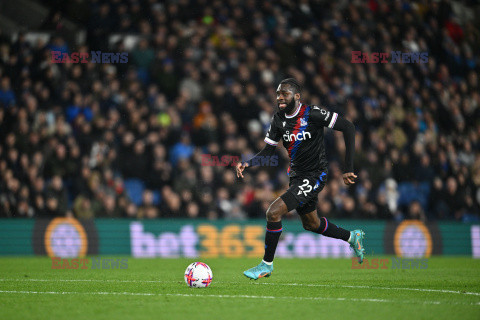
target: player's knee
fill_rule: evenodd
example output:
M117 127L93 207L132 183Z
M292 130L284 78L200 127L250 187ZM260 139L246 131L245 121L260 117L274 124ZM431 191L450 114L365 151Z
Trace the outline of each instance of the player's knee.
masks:
M273 204L267 209L266 214L267 221L279 221L281 217L281 216L278 211L273 206Z
M271 221L273 222L280 221L283 214L284 213L281 206L279 205L277 201L275 201L275 202L271 204L267 210L266 215L267 221Z

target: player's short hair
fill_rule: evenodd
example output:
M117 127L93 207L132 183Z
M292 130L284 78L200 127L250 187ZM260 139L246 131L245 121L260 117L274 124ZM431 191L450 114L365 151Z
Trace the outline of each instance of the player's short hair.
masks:
M296 93L301 93L302 89L302 87L298 81L296 79L292 78L286 78L279 83L282 84L287 84L291 86L293 89L295 94Z

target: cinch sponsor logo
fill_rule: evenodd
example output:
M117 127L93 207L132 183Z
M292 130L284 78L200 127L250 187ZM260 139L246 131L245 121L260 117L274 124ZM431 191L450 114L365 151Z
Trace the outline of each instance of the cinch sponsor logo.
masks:
M51 63L89 63L87 62L95 63L101 63L105 64L108 63L112 64L117 63L128 63L128 52L114 53L110 52L92 51L90 53L86 52L74 52L70 54L57 51L51 51L52 56Z
M226 155L220 156L208 154L202 154L202 158L201 165L204 166L219 166L223 167L230 166L236 166L239 161L240 163L240 156L234 156ZM252 160L252 166L278 166L278 158L277 154L272 156L258 156ZM246 156L242 156L241 162L249 160Z
M311 138L311 136L310 132L304 131L297 133L296 135L292 133L293 134L289 134L289 131L286 131L286 134L283 135L283 139L288 142L300 140L305 140L309 138Z
M415 259L397 258L387 259L389 258L381 259L376 258L372 259L364 259L362 264L358 263L358 258L352 258L352 264L351 269L389 269L388 265L390 265L390 269L428 269L428 259ZM389 264L391 260L391 265Z
M411 52L391 51L390 53L386 52L373 52L371 53L359 51L352 51L352 56L351 63L409 63L428 63L428 52ZM389 60L390 56L392 58Z
M93 259L85 258L75 258L69 259L57 257L51 257L52 263L51 269L89 269L90 261L91 259L91 264L90 269L128 269L128 259L126 258L119 259L107 258L91 258Z

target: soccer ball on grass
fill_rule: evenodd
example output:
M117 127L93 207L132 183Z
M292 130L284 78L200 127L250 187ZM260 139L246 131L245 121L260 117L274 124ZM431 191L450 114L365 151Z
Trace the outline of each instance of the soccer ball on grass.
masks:
M207 287L211 284L213 277L212 271L208 265L202 262L194 262L189 265L186 270L184 277L186 282L189 287L196 288L203 288Z

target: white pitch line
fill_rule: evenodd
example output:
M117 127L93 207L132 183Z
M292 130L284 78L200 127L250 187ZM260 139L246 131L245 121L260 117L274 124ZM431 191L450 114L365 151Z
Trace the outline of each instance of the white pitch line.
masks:
M411 291L430 292L449 293L471 295L480 296L480 293L476 292L467 292L451 290L435 289L410 288L400 287L389 287L367 286L340 285L305 284L293 283L253 283L256 285L272 285L295 286L318 287L341 288L349 288L372 289L395 290L404 290Z
M431 292L446 293L470 295L480 296L480 293L476 292L467 292L451 290L435 289L410 288L400 287L387 287L369 286L339 285L317 284L286 283L253 283L256 285L269 285L292 286L318 287L337 288L346 288L369 289L396 290L414 291L423 292ZM98 279L0 279L0 281L11 281L54 282L107 282L130 283L172 283L181 282L180 280L176 281L139 280L124 280L104 279L106 280ZM242 284L235 282L227 282L230 284Z
M8 282L9 281L16 282L14 281L27 282L107 282L130 283L174 283L179 281L171 281L149 280L124 280L104 279L106 280L98 279L0 279L0 281Z
M238 299L236 298L257 299L277 299L298 300L331 301L371 302L374 303L393 303L416 304L425 304L438 305L443 304L466 305L480 306L480 302L474 303L458 303L435 301L396 300L360 298L349 298L317 297L304 297L282 296L266 296L244 295L223 295L201 294L179 294L157 293L146 293L124 292L67 292L45 291L18 291L0 290L0 293L19 294L46 294L65 295L69 294L90 295L117 295L140 296L156 296L160 297L164 296L187 297L198 297L221 298L231 298Z

